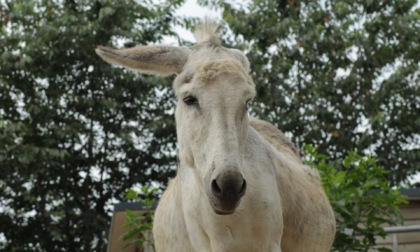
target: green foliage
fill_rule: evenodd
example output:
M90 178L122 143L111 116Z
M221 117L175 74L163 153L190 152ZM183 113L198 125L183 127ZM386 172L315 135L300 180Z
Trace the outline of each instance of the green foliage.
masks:
M172 14L183 0L157 3L150 0L142 1L127 0L117 1L104 0L90 1L5 0L0 2L0 192L0 237L6 241L0 245L0 251L105 251L112 210L112 203L124 200L124 192L136 183L144 184L153 181L166 182L168 176L173 175L175 166L175 128L172 114L174 99L170 91L170 81L148 76L138 76L103 62L94 52L95 46L104 45L119 47L159 42L164 36L172 36L171 24L182 22Z
M130 201L134 200L142 205L142 213L137 214L130 210L126 210L126 222L124 226L130 228L130 231L126 232L121 238L125 241L129 241L129 244L135 243L138 248L140 248L144 245L146 246L148 245L152 247L153 251L155 251L154 241L151 235L152 230L153 226L153 208L155 207L157 195L158 188L145 187L141 187L141 192L139 193L132 189L129 189L126 195L126 199Z
M322 183L326 193L333 207L337 223L337 230L333 248L334 251L368 251L372 249L377 249L375 238L386 236L382 226L385 224L396 224L402 220L402 217L399 210L399 206L406 203L404 196L400 194L398 190L391 188L388 178L388 172L384 168L377 164L376 160L369 156L361 156L353 152L349 152L342 162L331 162L327 156L318 153L313 146L306 146L305 149L307 156L308 162L319 170L322 178ZM388 251L383 247L381 251Z
M338 160L343 158L349 150L353 150L360 154L368 153L376 157L380 165L391 171L390 178L394 185L405 180L408 176L420 170L420 146L419 142L420 108L420 64L420 8L416 0L380 1L363 0L359 1L345 1L333 0L319 1L253 0L240 5L237 1L221 0L201 0L202 3L222 10L224 20L233 32L234 36L230 33L225 38L225 43L246 51L251 63L252 74L257 87L258 97L252 110L261 117L276 124L280 129L293 135L293 141L299 145L312 144L319 147L319 152Z

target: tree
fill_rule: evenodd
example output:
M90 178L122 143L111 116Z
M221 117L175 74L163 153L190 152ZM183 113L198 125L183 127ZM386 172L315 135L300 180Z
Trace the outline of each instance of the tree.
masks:
M342 162L331 161L327 156L317 153L315 148L307 145L305 148L306 158L309 164L319 170L324 189L330 201L334 211L337 223L337 229L332 251L371 251L374 249L380 251L392 251L385 248L378 248L375 240L379 237L385 238L386 234L383 228L384 224L394 225L399 223L403 220L398 206L406 203L403 195L396 189L392 189L388 180L388 172L382 167L378 165L376 160L370 156L361 156L353 152L349 152L345 157Z
M0 248L9 251L101 251L105 249L110 220L111 203L124 199L124 193L135 184L146 185L152 181L166 181L175 166L175 128L172 117L173 100L168 81L148 76L138 76L124 70L112 67L99 59L94 52L96 45L130 46L157 42L167 35L174 35L170 25L181 21L173 15L174 10L181 4L182 0L159 4L147 0L139 2L131 0L117 1L102 0L94 1L42 1L6 0L0 2L0 24L1 30L0 69L0 237L4 237Z
M401 0L388 2L363 0L355 1L254 0L242 5L235 4L231 1L219 0L201 0L203 4L223 9L223 18L235 36L226 36L225 43L245 50L251 63L253 79L257 86L258 98L254 106L255 113L273 123L293 137L293 141L300 145L309 144L317 146L320 153L326 154L336 160L343 159L348 151L373 155L383 167L391 171L390 179L395 185L404 180L410 175L420 170L420 79L419 71L420 67L420 9L417 0Z

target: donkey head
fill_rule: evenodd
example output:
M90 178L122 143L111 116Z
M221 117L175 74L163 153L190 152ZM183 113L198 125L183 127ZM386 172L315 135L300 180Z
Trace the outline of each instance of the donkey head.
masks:
M216 34L216 29L207 19L195 34L198 43L191 47L159 46L143 46L120 50L103 47L98 47L95 52L106 61L111 63L121 65L142 72L163 75L176 74L173 88L178 100L175 117L176 117L177 131L179 145L180 169L190 169L205 193L213 210L218 214L230 214L234 212L246 190L246 179L243 172L243 163L249 126L247 108L247 104L255 95L255 87L249 75L249 62L243 53L237 50L222 47Z

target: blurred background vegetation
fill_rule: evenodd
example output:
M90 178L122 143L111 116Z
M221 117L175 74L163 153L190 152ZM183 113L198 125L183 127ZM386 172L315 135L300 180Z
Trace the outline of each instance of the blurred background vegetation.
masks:
M128 189L138 185L144 186L157 185L163 189L168 179L175 174L176 139L173 112L176 101L171 89L171 79L140 75L108 65L95 55L94 48L98 45L129 47L139 44L159 43L167 36L172 36L182 45L189 45L173 31L176 25L191 28L198 20L174 15L184 1L84 0L0 0L0 249L11 251L105 251L113 203L123 201ZM252 108L252 113L275 124L301 147L306 143L317 147L316 156L331 163L321 167L333 167L338 177L343 177L343 193L352 186L340 172L346 170L344 164L348 154L373 157L375 161L367 167L382 166L387 172L366 173L362 176L385 176L386 184L377 183L368 189L405 185L419 187L418 183L408 183L408 179L420 170L420 5L417 0L379 1L362 0L354 1L252 0L242 3L220 0L201 0L201 4L221 11L225 28L221 29L224 45L245 51L251 63L254 81L259 95ZM388 205L402 203L397 196ZM361 198L368 197L367 190L362 193ZM337 214L339 204L333 203Z

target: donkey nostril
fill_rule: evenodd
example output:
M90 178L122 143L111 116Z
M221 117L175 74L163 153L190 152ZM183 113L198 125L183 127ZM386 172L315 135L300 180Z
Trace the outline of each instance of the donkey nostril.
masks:
M222 193L222 192L219 186L218 185L216 180L213 180L211 184L212 193L217 197L220 197Z
M246 181L244 178L242 186L239 191L238 193L239 197L241 197L245 194L246 188Z

